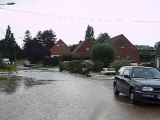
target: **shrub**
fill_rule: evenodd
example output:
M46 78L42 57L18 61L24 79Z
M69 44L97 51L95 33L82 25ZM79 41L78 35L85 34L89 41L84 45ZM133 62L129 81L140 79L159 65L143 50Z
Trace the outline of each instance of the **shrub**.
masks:
M66 70L72 73L77 73L84 74L88 76L89 72L92 68L94 63L92 61L86 60L85 61L79 60L71 60L73 61L68 61L60 62L59 66L59 70L62 71L62 70Z
M80 60L73 60L69 62L69 71L72 73L82 73L82 61Z
M93 67L94 63L90 60L86 60L82 62L82 70L83 74L87 75L88 76L90 71Z
M123 66L127 66L131 65L131 61L123 59L124 60L115 60L112 64L111 62L110 67L114 68L116 72Z
M79 58L75 55L70 53L64 53L60 55L60 60L61 62L66 61L77 60Z
M60 62L59 65L59 70L61 71L65 70L69 71L69 61L63 61L65 62Z
M45 57L43 60L43 66L57 66L59 63L59 57L55 57L51 58L49 57Z
M103 62L99 61L94 61L93 69L92 70L96 72L100 72L102 70L104 66Z
M95 61L99 61L103 62L105 67L108 67L111 62L113 61L114 57L114 51L112 47L111 46L99 43L97 43L93 46L92 51L92 59Z

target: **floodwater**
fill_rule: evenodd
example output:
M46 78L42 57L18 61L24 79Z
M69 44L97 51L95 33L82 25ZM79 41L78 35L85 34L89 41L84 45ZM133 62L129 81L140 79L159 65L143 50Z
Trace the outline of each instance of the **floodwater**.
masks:
M112 90L112 86L113 80L111 80L106 77L106 79L98 79L98 77L87 78L81 75L77 74L72 74L65 72L59 72L55 69L44 69L40 70L20 70L7 78L7 80L0 80L0 120L151 120L160 120L160 106L158 105L148 104L130 105L127 97L123 95L117 96L119 97L114 97Z

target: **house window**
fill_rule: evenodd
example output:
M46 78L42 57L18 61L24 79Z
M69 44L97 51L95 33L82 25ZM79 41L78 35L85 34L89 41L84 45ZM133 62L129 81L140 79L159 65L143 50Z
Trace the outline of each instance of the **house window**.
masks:
M121 58L119 57L121 56L116 56L117 59Z
M57 44L57 47L59 47L59 44Z
M120 44L120 48L125 48L125 46L123 42Z
M87 47L86 50L89 51L89 47Z

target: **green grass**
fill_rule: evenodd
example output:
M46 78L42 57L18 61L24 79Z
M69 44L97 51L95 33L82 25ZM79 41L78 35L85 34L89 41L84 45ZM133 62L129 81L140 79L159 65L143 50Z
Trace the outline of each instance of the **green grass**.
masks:
M23 63L27 60L25 59L20 59L22 60L17 60L16 63L19 64L25 64Z
M7 80L7 78L0 77L0 81Z
M16 66L12 65L6 65L4 69L0 69L0 72L10 72L17 71L17 70Z

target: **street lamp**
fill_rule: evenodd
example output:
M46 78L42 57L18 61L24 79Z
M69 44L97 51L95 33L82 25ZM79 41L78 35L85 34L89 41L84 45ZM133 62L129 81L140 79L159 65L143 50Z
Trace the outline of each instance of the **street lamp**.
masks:
M12 2L8 2L10 3L4 3L0 4L1 5L14 5L16 3Z

